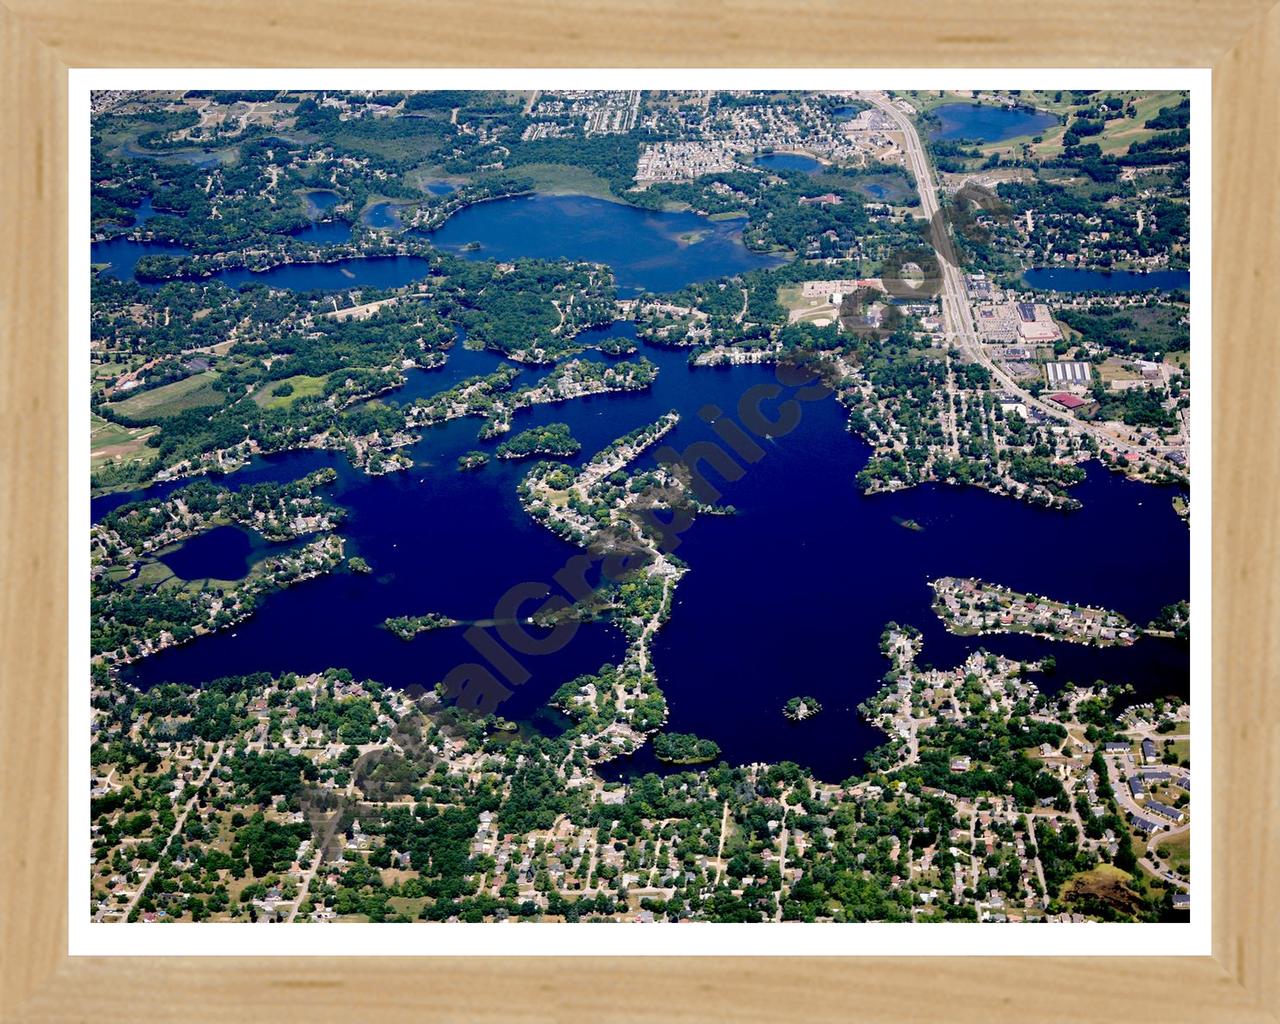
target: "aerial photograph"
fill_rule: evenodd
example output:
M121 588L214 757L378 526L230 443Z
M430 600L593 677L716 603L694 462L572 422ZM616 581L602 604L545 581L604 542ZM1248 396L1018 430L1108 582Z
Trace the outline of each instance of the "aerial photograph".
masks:
M1191 94L1178 91L317 90L93 91L89 143L89 336L73 359L88 357L90 488L88 652L72 682L89 742L89 901L89 923L1181 923L1191 921Z

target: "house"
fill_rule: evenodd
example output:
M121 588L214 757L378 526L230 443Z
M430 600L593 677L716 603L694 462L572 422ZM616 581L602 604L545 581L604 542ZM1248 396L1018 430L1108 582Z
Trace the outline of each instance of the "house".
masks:
M1177 809L1155 801L1149 801L1146 805L1147 809L1163 817L1176 823L1181 823L1185 818L1182 812Z
M1155 762L1159 756L1157 748L1154 742L1149 738L1143 738L1141 745L1142 753L1145 760L1149 764Z

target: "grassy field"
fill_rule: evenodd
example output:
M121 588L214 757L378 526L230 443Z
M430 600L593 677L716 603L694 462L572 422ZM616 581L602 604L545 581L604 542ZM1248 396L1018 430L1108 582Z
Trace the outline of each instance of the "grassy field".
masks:
M173 416L190 409L222 405L225 395L213 389L213 383L219 378L217 371L210 370L141 393L116 403L111 403L110 408L122 415L132 418L164 418Z
M1190 843L1192 834L1188 831L1176 836L1161 840L1157 846L1157 852L1162 855L1167 852L1167 860L1170 867L1175 871L1181 873L1186 873L1190 870L1191 856Z
M422 126L413 122L442 120L438 115L433 114L420 118L404 118L399 132L389 127L378 133L364 132L351 128L337 132L331 140L337 149L371 154L385 159L397 161L409 161L422 160L441 148L443 128L432 131L415 131L409 130Z
M147 357L140 355L130 355L123 363L100 361L91 362L91 378L94 383L114 380L123 374L136 368L146 362Z
M1105 382L1132 380L1137 379L1141 376L1133 370L1131 362L1114 357L1110 357L1097 368L1100 378Z
M613 195L606 180L587 169L570 165L550 163L520 164L509 173L532 178L537 191L554 195L578 194L618 202L623 202Z
M388 907L396 913L402 914L412 920L416 920L426 902L425 898L392 897L387 900Z
M1169 91L1153 92L1130 91L1118 93L1128 102L1132 100L1138 115L1133 118L1124 117L1109 121L1101 134L1083 139L1085 143L1097 143L1104 153L1124 152L1132 142L1144 140L1158 131L1142 127L1147 120L1157 115L1161 107L1176 106L1181 98L1179 93ZM1061 152L1063 136L1066 130L1066 126L1055 126L1045 130L1041 135L1042 141L1031 145L1033 155L1038 158L1051 157ZM1032 139L1028 137L1008 140L983 148L986 153L1016 146Z
M323 393L326 377L299 374L282 380L267 382L253 394L253 401L263 408L289 408L299 398L319 395ZM293 393L288 395L272 395L273 390L285 382L293 386Z
M111 460L134 461L149 458L152 450L146 447L145 440L156 432L155 427L129 428L108 421L95 415L91 415L91 470Z

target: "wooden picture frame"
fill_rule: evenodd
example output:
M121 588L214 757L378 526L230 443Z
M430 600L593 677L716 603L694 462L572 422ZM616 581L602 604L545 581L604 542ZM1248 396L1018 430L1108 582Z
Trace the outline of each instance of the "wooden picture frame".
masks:
M0 1002L4 1020L441 1018L468 1020L661 1019L1110 1020L1150 1014L1166 1021L1280 1020L1280 757L1280 655L1272 628L1280 601L1280 532L1275 507L1280 429L1280 363L1270 351L1280 300L1268 273L1280 256L1276 174L1280 153L1274 104L1280 89L1280 9L1267 0L1235 0L1206 7L1188 0L1122 5L1085 0L1068 8L906 0L889 20L875 4L689 5L667 0L624 8L561 0L549 5L281 2L277 4L7 0L0 10L4 169L0 179L4 249L0 355L0 653L3 687L0 697ZM67 953L67 228L67 151L67 70L74 67L359 66L956 66L1128 66L1213 67L1214 393L1213 956L1198 958L811 959L273 958L71 958Z

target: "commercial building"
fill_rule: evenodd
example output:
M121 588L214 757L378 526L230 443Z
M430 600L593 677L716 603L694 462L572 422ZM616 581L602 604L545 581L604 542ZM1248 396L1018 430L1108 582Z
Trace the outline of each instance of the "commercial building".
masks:
M1091 379L1092 369L1089 363L1080 361L1057 361L1044 364L1048 383L1051 387L1072 386L1088 386Z

